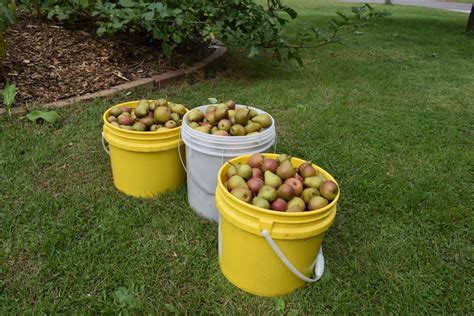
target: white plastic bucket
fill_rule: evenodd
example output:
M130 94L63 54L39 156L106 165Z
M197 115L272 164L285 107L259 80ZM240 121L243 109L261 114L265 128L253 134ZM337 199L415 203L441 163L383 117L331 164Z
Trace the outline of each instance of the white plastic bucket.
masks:
M221 136L203 133L190 128L187 116L189 112L184 115L181 130L181 137L186 146L186 161L188 202L198 215L213 221L218 221L219 214L215 204L215 192L217 184L217 174L220 168L226 161L239 156L261 152L268 152L271 147L276 143L276 136L275 123L273 117L271 126L267 127L263 132L254 135L244 136ZM209 105L196 107L204 113ZM254 110L259 114L267 113L256 108L248 107ZM236 105L237 109L245 105Z

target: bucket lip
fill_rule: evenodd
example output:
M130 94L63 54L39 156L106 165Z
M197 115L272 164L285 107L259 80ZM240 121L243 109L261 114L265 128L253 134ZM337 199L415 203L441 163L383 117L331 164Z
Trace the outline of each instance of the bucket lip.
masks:
M182 125L184 130L189 131L189 134L195 136L200 136L205 135L204 138L206 140L213 141L217 141L225 139L230 139L238 141L242 140L243 141L258 140L260 137L269 133L275 129L275 121L272 115L267 112L255 107L240 104L236 104L236 108L239 107L247 107L251 109L256 110L261 114L268 114L272 120L272 124L259 133L254 135L234 136L223 136L219 135L207 134L202 132L196 131L189 126L187 118L188 111L183 117L183 121ZM200 110L207 109L207 107L215 105L216 104L210 104L198 106L192 109L198 109Z
M340 195L340 186L331 174L324 169L314 164L311 165L319 171L323 171L329 175L329 180L335 182L339 189L337 194L333 201L323 208L311 211L297 212L283 212L275 211L257 207L249 203L240 200L233 196L225 187L221 180L221 176L226 165L230 163L234 162L243 158L249 158L252 154L238 156L232 159L223 164L220 168L218 174L217 184L219 189L223 192L226 197L231 199L235 202L245 207L261 213L288 218L294 218L310 216L319 214L330 210L335 207L339 199ZM260 153L266 158L275 158L280 154L268 153ZM304 160L298 158L292 157L292 159L300 160L304 163Z
M118 107L125 107L136 108L138 104L141 100L134 100L120 103L112 106L105 111L103 115L103 121L107 127L117 131L138 135L163 135L167 133L173 132L180 132L182 125L169 130L155 131L132 131L124 129L119 128L113 125L106 120L110 115L110 109ZM148 99L148 101L155 101L152 99ZM189 111L186 107L186 113Z

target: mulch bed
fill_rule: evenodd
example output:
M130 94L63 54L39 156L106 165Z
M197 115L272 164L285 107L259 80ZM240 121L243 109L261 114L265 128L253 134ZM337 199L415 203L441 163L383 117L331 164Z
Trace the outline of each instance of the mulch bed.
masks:
M44 103L56 101L101 90L136 79L149 77L180 68L192 62L203 58L206 54L210 54L210 49L203 45L199 47L184 49L174 55L171 61L165 58L156 44L146 40L144 36L132 35L109 37L98 37L85 26L79 24L73 25L67 25L35 19L24 12L18 12L17 23L5 33L8 47L7 54L3 64L7 81L15 83L18 91L15 106L25 105L31 103Z

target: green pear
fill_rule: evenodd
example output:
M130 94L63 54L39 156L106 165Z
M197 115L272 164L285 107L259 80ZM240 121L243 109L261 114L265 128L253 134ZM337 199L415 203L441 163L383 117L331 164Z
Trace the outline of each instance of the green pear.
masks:
M218 122L228 117L227 107L224 104L224 107L218 107L216 111L215 112L215 118L216 122Z
M180 116L176 113L171 113L171 119L176 122L178 122L180 120Z
M249 113L250 111L248 107L240 107L236 112L235 116L235 121L236 123L241 125L244 126L248 123L249 117Z
M175 113L181 117L185 114L187 110L185 106L181 104L177 104L173 103L170 106L171 112Z
M126 125L120 125L119 127L122 129L132 131L134 131L134 128L132 126Z
M115 122L117 121L117 117L113 116L114 115L110 115L107 119L108 122L110 123Z
M265 184L273 187L276 189L280 186L282 185L282 179L278 176L270 171L266 170L264 174L264 180Z
M230 121L231 120L225 119L221 119L218 124L218 128L219 130L223 130L227 132L229 132L232 125Z
M256 196L258 197L254 197L252 201L252 204L257 207L266 209L270 209L270 204L266 199Z
M162 106L169 107L169 104L167 100L162 98L159 99L155 101L155 102L157 106L157 107Z
M172 129L172 128L176 128L178 126L176 122L174 120L170 120L168 121L163 125L166 127Z
M171 118L171 112L169 108L170 107L163 106L159 106L155 109L154 114L154 121L158 123L164 123L170 120Z
M323 178L320 176L311 176L313 177L308 177L304 179L304 183L305 187L319 189L323 182L324 182L324 178Z
M269 202L273 202L277 197L276 189L274 187L267 185L263 185L260 189L257 196L263 198Z
M284 180L290 178L294 177L296 173L296 171L295 169L289 160L285 160L279 165L276 171L276 173L280 178Z
M253 120L251 121L258 123L264 128L268 127L272 124L272 120L269 114L260 114L251 119Z
M286 154L279 154L281 155L277 156L276 161L280 164L287 160L290 160L290 157Z
M140 100L135 110L135 115L139 118L145 117L147 115L148 111L149 103L148 105L148 100Z
M197 131L202 132L208 134L209 134L211 130L211 126L209 125L202 125L204 126L200 126L194 129Z
M246 134L246 130L245 129L242 125L236 124L232 126L230 130L230 134L233 136L244 136Z
M257 123L249 121L245 127L246 133L250 133L257 132L261 130L261 125Z
M204 117L202 112L198 109L192 109L187 115L189 121L192 122L198 122L202 121Z
M248 114L249 119L251 119L257 116L258 115L257 111L256 111L252 109L249 111L249 116Z
M162 126L160 126L157 131L168 131L169 129L169 128Z
M190 121L189 126L194 129L200 126L199 123L195 122L191 122Z
M324 207L328 205L328 200L320 196L316 196L312 198L308 204L308 210L310 211L319 209Z
M153 124L154 123L152 118L150 117L143 117L145 118L141 118L140 121L141 122L146 125L147 128L150 128Z
M247 188L242 187L238 187L231 190L231 194L237 198L247 203L250 203L252 200L252 192Z
M305 211L306 207L306 205L303 199L299 197L293 197L288 203L288 210L291 208L296 207L301 212Z
M246 180L250 179L252 175L252 167L247 164L243 164L243 163L236 166L236 174Z
M116 117L117 117L122 113L122 109L119 107L115 107L110 110L110 114Z
M228 117L229 119L233 117L235 117L236 111L234 110L228 110Z
M303 191L301 196L305 203L309 203L312 197L316 196L320 196L319 190L315 188L308 188L304 190Z
M136 131L146 131L147 127L146 126L143 122L137 121L139 122L135 122L132 127Z
M156 108L157 107L156 100L152 100L148 102L148 110L154 112L154 111Z
M218 131L219 131L218 127L217 126L213 126L211 129L211 132L209 133L214 134Z
M120 128L120 124L116 121L112 122L110 124L115 127Z
M231 164L228 169L227 171L227 175L229 179L230 178L235 175L236 175L237 171L237 168L233 165Z
M150 126L150 131L156 131L162 126L158 125L154 125Z
M227 182L227 189L230 191L238 187L243 187L248 189L248 187L245 180L241 177L237 175L233 175L235 176L230 177L228 181Z

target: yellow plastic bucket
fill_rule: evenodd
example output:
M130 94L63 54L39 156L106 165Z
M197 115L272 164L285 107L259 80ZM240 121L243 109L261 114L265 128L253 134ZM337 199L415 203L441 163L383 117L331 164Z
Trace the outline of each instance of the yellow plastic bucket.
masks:
M287 294L301 287L307 282L315 282L321 277L324 269L324 258L322 254L321 245L325 231L331 226L336 214L336 206L340 193L335 198L328 206L314 211L295 213L278 212L255 207L236 198L229 193L224 185L230 164L226 163L220 169L218 175L218 184L216 190L216 205L219 211L219 263L222 272L229 281L241 289L250 293L263 296L275 296ZM325 179L336 181L329 173L317 166L313 165ZM245 155L229 161L234 164L247 161L250 155ZM296 167L305 161L292 157L292 164ZM266 157L276 158L277 154L262 154ZM316 276L312 278L313 270Z
M139 101L132 101L116 105L107 110L103 116L103 138L108 142L114 185L120 191L128 195L143 198L152 197L161 192L172 189L183 183L185 178L185 173L179 155L178 148L184 156L184 147L180 137L180 127L164 131L146 132L124 130L110 124L107 120L111 109L115 107L126 107L135 108Z

